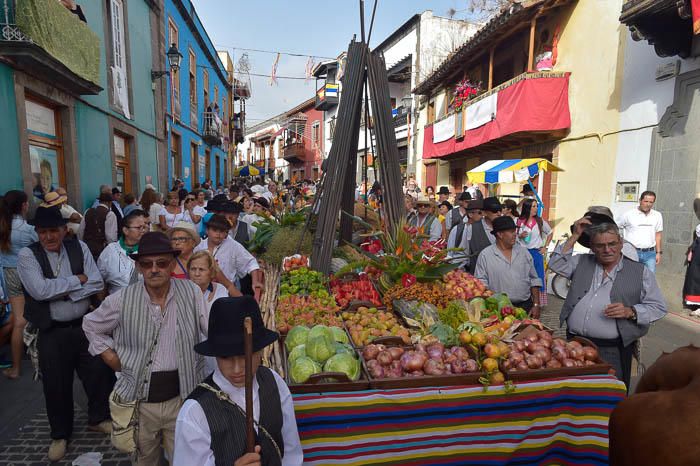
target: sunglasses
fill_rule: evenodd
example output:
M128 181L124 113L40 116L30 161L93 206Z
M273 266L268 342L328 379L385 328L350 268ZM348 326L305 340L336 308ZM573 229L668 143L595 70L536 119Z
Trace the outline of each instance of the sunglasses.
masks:
M173 237L172 239L171 237L171 242L176 243L183 243L188 241L192 238L188 237Z
M139 259L138 262L139 266L144 269L152 269L154 265L160 269L166 269L172 262L172 260L166 259L151 260L143 259Z

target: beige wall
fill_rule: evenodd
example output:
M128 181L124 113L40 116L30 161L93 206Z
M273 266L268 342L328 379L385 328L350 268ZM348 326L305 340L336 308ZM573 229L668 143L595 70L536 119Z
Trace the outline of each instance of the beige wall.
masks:
M584 213L589 205L611 205L612 199L610 187L613 182L618 138L614 133L619 130L619 107L620 103L625 29L619 22L622 0L590 1L578 1L561 20L561 36L558 49L557 71L571 71L569 101L572 121L570 134L559 145L554 162L565 171L553 176L550 217L555 225L555 238L567 231L570 224Z

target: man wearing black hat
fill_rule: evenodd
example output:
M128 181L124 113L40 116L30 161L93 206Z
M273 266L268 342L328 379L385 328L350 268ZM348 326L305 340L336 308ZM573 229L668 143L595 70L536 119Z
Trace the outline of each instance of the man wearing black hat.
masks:
M473 274L475 270L478 257L482 250L495 243L495 236L491 234L493 221L501 217L503 208L496 197L484 198L482 208L483 218L467 225L461 238L459 246L467 252L469 259L468 271Z
M209 327L211 331L207 340L195 346L195 351L203 355L216 357L216 370L194 390L183 406L177 420L174 466L221 464L231 465L250 464L297 466L303 463L303 455L297 429L291 394L283 379L275 372L260 365L263 348L275 342L279 334L265 328L257 303L250 297L235 298L220 298L212 305ZM245 372L243 322L246 317L251 317L253 330L253 409L256 435L256 453L246 453L245 416Z
M171 459L173 454L176 416L183 401L205 376L203 358L191 349L200 339L200 335L207 335L208 314L200 288L191 281L171 278L179 251L173 249L166 235L160 232L144 233L139 243L138 252L130 254L144 279L108 296L98 309L87 315L83 322L83 328L90 343L89 349L91 354L100 356L119 376L111 396L115 403L137 403L136 464L159 465L163 447ZM127 426L118 425L118 430L123 431Z
M464 232L467 226L481 220L482 216L483 200L470 200L461 202L466 206L464 217L460 219L458 224L454 225L449 234L447 246L448 249L459 248L463 238ZM459 263L461 268L469 265L468 251L452 251L447 253L453 262ZM461 194L468 196L468 193Z
M108 396L114 382L114 374L99 358L91 357L88 351L88 342L82 328L83 317L90 311L91 297L103 289L103 282L99 271L86 244L76 239L65 239L67 233L66 220L62 216L58 207L38 207L33 224L40 240L19 251L17 270L25 292L25 318L38 329L38 356L52 440L48 455L50 461L57 461L65 455L68 440L71 436L73 425L73 372L77 372L88 396L88 422L91 430L107 433L112 429L109 420Z
M451 193L450 192L449 188L446 186L441 186L438 191L437 193L438 197L438 201L437 202L438 204L448 200L449 197Z
M570 279L571 283L567 297L561 310L560 323L566 322L568 336L580 335L593 341L598 347L602 358L613 366L617 377L630 386L632 358L636 342L648 332L651 323L664 317L667 313L666 304L652 271L640 263L623 256L623 241L618 228L614 223L595 223L606 215L589 213L574 223L572 234L566 242L555 249L549 262L549 268L558 274ZM591 248L592 254L572 255L573 247L577 241Z
M475 273L476 278L484 282L487 287L495 292L507 294L514 306L523 308L534 318L540 318L539 294L542 281L538 276L532 256L526 248L517 243L516 225L512 218L508 216L495 218L491 233L496 239L496 243L485 248L478 257Z
M460 224L464 219L467 213L467 208L468 204L471 199L470 193L463 192L458 195L456 202L457 205L453 208L448 213L445 217L445 227L448 232L452 230L452 228Z

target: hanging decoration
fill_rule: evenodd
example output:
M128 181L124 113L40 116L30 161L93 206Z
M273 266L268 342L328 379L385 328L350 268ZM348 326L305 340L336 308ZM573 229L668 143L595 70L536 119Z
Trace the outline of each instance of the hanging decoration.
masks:
M280 53L277 53L276 57L273 63L269 82L270 86L276 85L278 84L277 77L277 69L278 65L281 55Z

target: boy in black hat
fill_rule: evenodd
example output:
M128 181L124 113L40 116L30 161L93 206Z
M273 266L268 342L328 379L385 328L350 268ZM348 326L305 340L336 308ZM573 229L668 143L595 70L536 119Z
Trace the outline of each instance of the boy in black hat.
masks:
M209 335L207 340L194 346L195 351L203 355L216 357L217 366L214 372L194 389L179 413L176 425L174 466L221 464L240 466L245 465L302 465L303 455L298 434L291 395L287 386L280 376L273 371L261 365L262 349L278 340L278 333L265 328L258 305L251 297L244 296L233 298L220 298L214 302L209 318ZM246 453L245 406L245 370L243 325L245 317L251 317L253 332L253 407L256 436L256 453Z
M495 196L483 199L481 209L483 217L477 221L469 222L462 235L459 246L468 252L469 260L468 271L474 275L477 260L480 253L487 247L495 243L495 237L489 233L492 231L494 221L502 215L503 207Z

